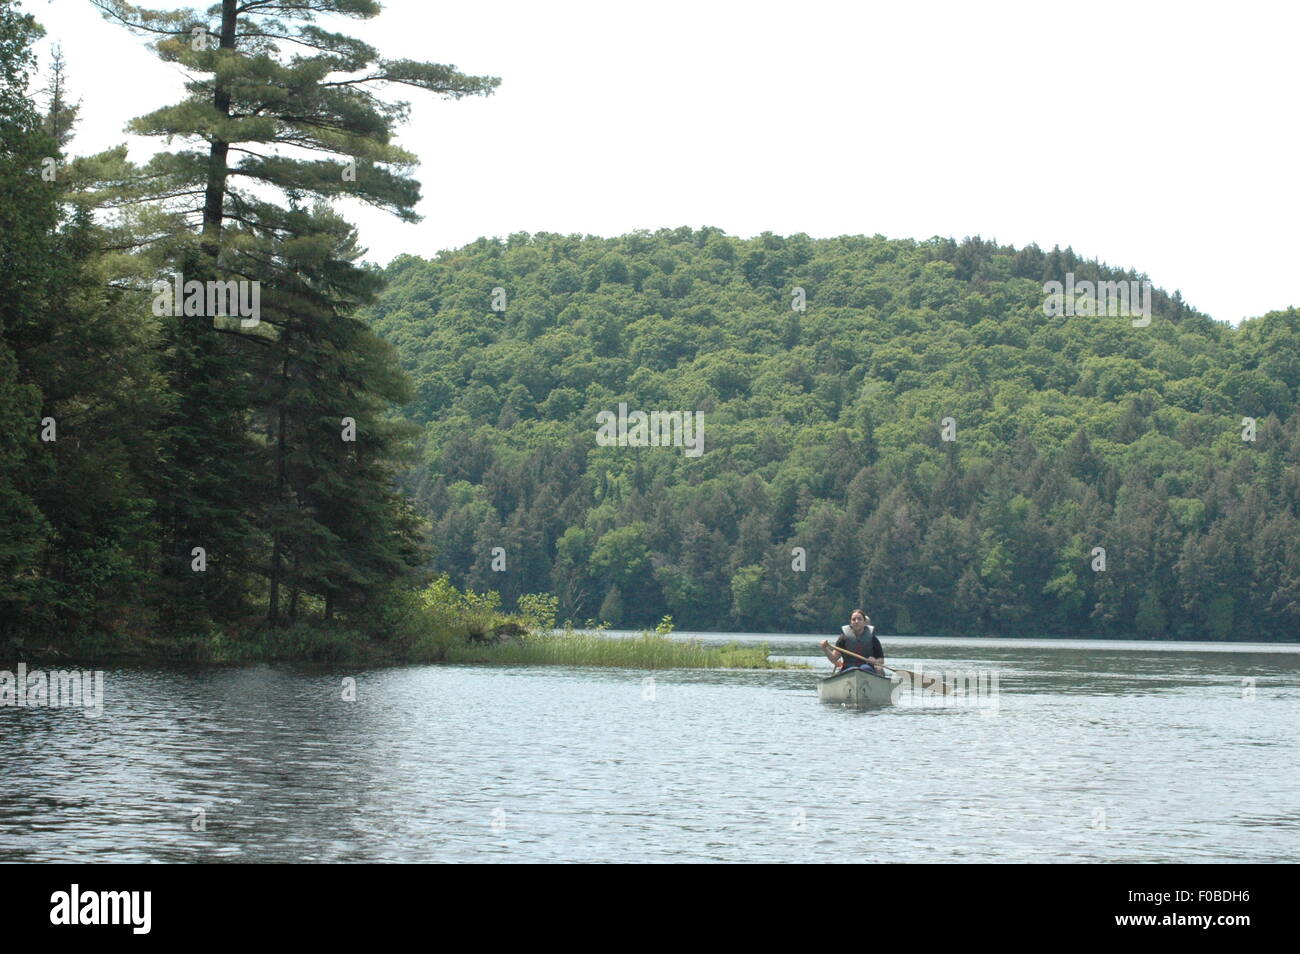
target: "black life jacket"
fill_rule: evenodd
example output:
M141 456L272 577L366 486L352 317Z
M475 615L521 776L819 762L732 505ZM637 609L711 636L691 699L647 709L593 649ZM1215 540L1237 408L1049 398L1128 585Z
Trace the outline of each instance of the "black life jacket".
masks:
M869 624L865 628L862 636L858 636L850 625L844 624L842 628L842 634L845 638L846 644L845 648L863 657L872 657L874 626ZM861 659L844 655L844 667L868 665Z

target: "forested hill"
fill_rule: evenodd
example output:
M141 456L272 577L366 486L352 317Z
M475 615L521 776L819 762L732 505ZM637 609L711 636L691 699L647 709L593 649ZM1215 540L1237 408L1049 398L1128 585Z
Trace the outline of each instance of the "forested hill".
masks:
M1143 279L1058 250L1015 249L977 240L895 241L877 237L735 239L713 229L682 228L610 239L542 234L483 241L429 260L403 255L387 268L389 285L368 320L396 346L418 394L405 412L425 428L422 462L408 483L432 523L437 566L460 584L513 597L546 589L560 596L560 617L640 626L670 613L679 628L832 633L861 604L883 633L1060 634L1221 639L1296 639L1300 628L1300 439L1295 410L1300 379L1300 314L1293 307L1230 327L1156 289L1149 324L1134 316L1045 315L1045 282ZM703 454L678 447L599 446L597 414L630 410L702 412Z

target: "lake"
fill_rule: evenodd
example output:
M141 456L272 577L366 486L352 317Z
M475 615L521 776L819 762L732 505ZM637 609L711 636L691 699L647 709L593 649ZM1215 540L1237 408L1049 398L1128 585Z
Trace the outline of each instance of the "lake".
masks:
M1300 862L1300 646L989 639L882 638L892 666L997 673L997 695L938 706L935 695L905 692L894 706L858 711L818 703L815 679L829 670L813 636L712 636L708 640L766 641L777 656L814 665L814 670L649 672L601 669L407 666L357 671L337 667L131 668L105 670L102 716L71 708L0 708L4 786L0 801L0 861L288 862L448 861L1218 862ZM344 700L344 678L356 679L356 701Z

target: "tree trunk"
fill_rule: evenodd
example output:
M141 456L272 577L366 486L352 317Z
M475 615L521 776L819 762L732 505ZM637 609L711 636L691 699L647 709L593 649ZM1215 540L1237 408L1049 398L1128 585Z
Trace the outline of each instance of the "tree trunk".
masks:
M277 476L276 493L273 510L273 520L277 525L273 532L273 548L270 573L270 588L268 618L273 625L278 624L279 610L279 590L282 573L282 531L278 524L282 520L286 477L286 409L288 382L288 360L287 355L282 364L281 389L281 397L278 412L277 459Z
M298 614L298 607L300 588L298 584L300 563L300 555L295 552L293 562L293 576L290 595L289 606L289 618L291 622L296 622Z
M226 188L229 143L222 141L213 141L210 146L210 155L203 213L202 250L215 266L221 250L221 235L224 213L224 199ZM222 24L219 48L223 50L235 50L237 16L236 0L222 0ZM228 117L230 113L231 98L228 88L222 80L215 78L213 106L220 115Z

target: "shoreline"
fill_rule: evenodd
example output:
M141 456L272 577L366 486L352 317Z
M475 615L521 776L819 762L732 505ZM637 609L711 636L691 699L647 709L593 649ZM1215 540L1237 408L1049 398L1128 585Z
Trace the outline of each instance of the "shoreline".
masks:
M410 665L461 664L509 667L543 665L601 668L654 669L798 669L803 667L772 658L773 652L767 644L745 645L735 639L724 645L708 645L697 639L679 639L666 632L644 631L638 635L613 637L592 631L517 632L474 640L449 634L431 635L415 644L384 644L354 632L316 630L327 638L317 643L292 647L256 639L190 639L160 647L138 639L116 649L53 645L10 645L0 650L0 671L12 670L22 663L28 670L132 666L155 667L233 667L279 663L301 665L380 667Z

